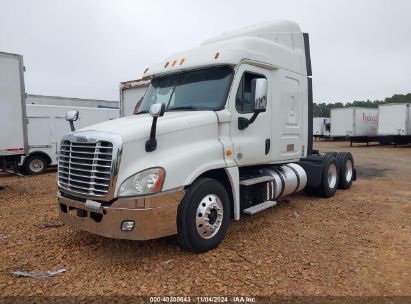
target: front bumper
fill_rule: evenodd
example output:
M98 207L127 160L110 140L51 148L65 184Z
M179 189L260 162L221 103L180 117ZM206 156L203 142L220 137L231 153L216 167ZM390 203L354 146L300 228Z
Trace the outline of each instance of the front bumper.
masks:
M96 202L90 204L63 196L59 192L58 197L60 218L65 224L99 235L111 238L127 239L132 240L145 240L158 238L175 234L177 233L176 219L178 206L184 195L184 190L177 191L141 198L132 198L118 199L109 206L100 205ZM135 222L134 227L131 231L121 231L121 225L124 220L130 220Z

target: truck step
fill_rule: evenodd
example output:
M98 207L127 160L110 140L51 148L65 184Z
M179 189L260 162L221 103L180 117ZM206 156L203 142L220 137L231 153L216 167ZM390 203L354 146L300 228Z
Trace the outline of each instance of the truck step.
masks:
M251 215L255 214L268 208L275 206L278 203L275 201L266 201L264 202L259 204L248 208L243 210L243 213Z
M240 185L248 186L264 182L271 181L275 180L274 177L270 176L260 176L262 177L257 177L240 181Z

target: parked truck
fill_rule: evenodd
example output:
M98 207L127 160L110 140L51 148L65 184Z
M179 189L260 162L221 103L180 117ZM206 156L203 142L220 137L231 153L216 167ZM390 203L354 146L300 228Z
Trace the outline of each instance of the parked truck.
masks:
M74 131L62 139L58 171L58 207L61 220L66 224L106 237L137 240L145 240L176 234L182 247L195 252L203 252L216 247L223 239L231 219L239 220L242 214L252 215L275 205L281 197L303 190L326 197L332 197L338 188L349 189L355 177L354 161L350 153L334 153L320 154L312 149L312 77L308 34L302 32L296 23L289 21L279 21L251 27L209 39L198 47L172 56L144 70L144 78L151 80L138 111L139 115L129 116Z
M61 139L66 134L71 132L70 128L65 119L66 112L76 110L80 112L75 126L80 128L88 126L108 120L119 118L119 110L117 109L84 107L80 106L60 106L41 104L27 104L26 106L28 137L28 153L22 157L20 164L24 169L26 173L32 175L41 173L49 167L57 165ZM10 130L11 135L14 131Z
M25 116L25 101L24 70L23 59L22 55L0 52L0 104L1 108L0 129L0 169L5 171L11 168L15 171L18 165L21 156L28 152L27 132Z
M144 80L141 79L137 80L133 80L120 83L120 116L122 117L137 114L140 105L143 97L150 83L150 79Z

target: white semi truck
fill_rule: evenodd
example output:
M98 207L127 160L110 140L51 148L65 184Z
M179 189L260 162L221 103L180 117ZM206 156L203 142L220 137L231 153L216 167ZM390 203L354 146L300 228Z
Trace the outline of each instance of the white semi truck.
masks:
M195 252L203 252L216 247L223 239L231 219L239 220L242 214L253 214L275 205L281 197L304 189L325 197L332 197L338 188L349 189L355 177L354 162L351 153L329 153L321 155L312 149L312 92L311 69L308 34L302 33L298 24L288 21L279 21L251 27L207 40L199 47L174 55L144 71L144 78L152 79L139 108L139 114L102 123L72 132L62 139L58 173L58 207L61 220L67 224L105 237L139 240L151 239L176 234L182 247Z
M25 114L25 101L24 70L23 59L22 55L0 52L0 104L1 108L0 127L0 170L6 171L12 167L14 172L17 168L21 156L27 153L28 149L27 130Z
M61 138L66 134L70 132L70 128L65 119L66 112L76 110L79 112L78 119L76 122L76 127L84 127L108 120L119 118L119 109L88 107L84 107L76 101L78 106L61 106L42 104L27 104L26 109L28 140L28 152L22 158L20 164L26 173L31 175L40 174L49 167L57 165L58 156L60 149ZM13 134L14 130L9 130L8 133Z

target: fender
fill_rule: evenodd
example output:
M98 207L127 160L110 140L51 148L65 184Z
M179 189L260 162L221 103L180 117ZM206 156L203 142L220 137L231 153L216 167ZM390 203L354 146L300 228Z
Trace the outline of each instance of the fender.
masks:
M225 168L225 171L229 179L231 185L233 201L234 215L234 219L239 221L240 217L240 191L239 176L239 172L238 167L231 167L229 168Z

